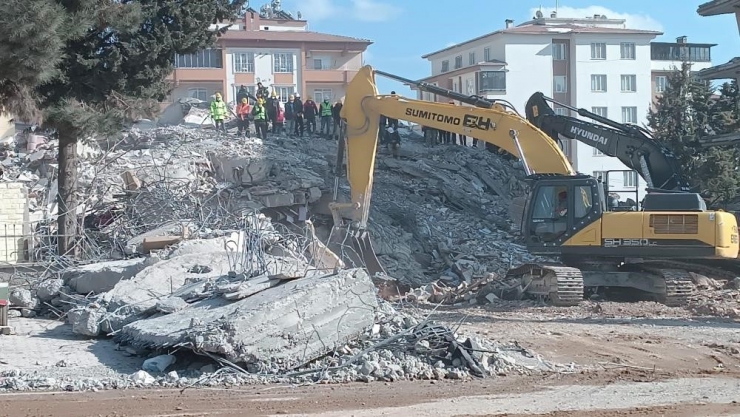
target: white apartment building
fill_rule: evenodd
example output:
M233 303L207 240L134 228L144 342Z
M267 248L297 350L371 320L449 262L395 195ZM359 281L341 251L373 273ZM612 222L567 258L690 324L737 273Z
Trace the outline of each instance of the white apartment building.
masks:
M680 68L683 59L695 62L695 71L710 66L710 45L688 43L684 36L675 43L652 43L661 32L624 28L625 21L598 15L582 19L558 18L555 13L543 18L539 16L515 27L512 20L505 20L505 28L422 56L430 61L432 74L425 81L462 93L510 101L523 115L525 103L533 93L539 91L565 105L588 110L621 123L647 124L647 114L656 95L665 88L667 72L675 66ZM587 144L567 139L562 141L564 153L579 172L605 178L604 171L629 170L618 159L605 156ZM622 198L643 198L646 182L633 171L609 174L610 189L621 194ZM418 92L418 98L430 101L446 101L424 92ZM560 114L570 114L568 109L555 105L554 110Z

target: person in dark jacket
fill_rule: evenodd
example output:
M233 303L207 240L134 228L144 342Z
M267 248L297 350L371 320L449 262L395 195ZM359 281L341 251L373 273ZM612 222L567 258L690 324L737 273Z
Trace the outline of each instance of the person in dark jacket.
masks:
M341 122L341 118L340 113L343 105L340 99L332 107L332 117L333 121L332 138L338 138Z
M269 95L269 89L266 87L260 82L258 82L257 85L256 96L260 96L264 98L265 99L267 99Z
M276 134L276 119L278 112L279 100L275 91L273 91L267 101L267 106L266 104L267 110L268 118L272 126L271 133Z
M287 124L286 128L288 135L293 135L296 128L296 121L297 107L294 95L290 95L287 102L285 104L285 120Z
M296 113L295 122L295 126L293 134L297 136L303 136L305 128L304 123L305 118L304 113L304 104L300 98L300 94L296 92L295 97L295 109Z
M316 134L316 119L318 112L318 108L316 104L310 95L304 103L303 108L304 112L304 116L307 126L307 131L309 135Z

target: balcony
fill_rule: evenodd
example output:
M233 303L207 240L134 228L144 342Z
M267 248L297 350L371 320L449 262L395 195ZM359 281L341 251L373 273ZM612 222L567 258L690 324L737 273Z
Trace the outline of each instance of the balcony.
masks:
M203 82L212 81L216 81L220 82L225 79L225 71L221 68L175 68L171 74L167 76L167 80L175 83L182 82L188 82L199 81Z
M325 69L314 69L306 68L304 76L306 82L315 83L347 83L356 75L359 70L351 70L341 67L338 69L333 69L329 68Z

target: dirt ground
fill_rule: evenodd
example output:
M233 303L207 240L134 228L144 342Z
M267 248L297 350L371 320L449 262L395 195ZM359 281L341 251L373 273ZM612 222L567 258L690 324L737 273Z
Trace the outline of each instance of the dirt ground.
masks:
M735 321L710 317L695 317L687 310L650 303L584 303L580 307L563 308L508 305L495 307L440 307L433 313L436 320L452 325L461 324L460 333L475 333L500 341L516 341L550 361L562 364L574 364L571 371L532 376L511 375L482 380L432 382L428 381L335 385L289 386L262 386L231 389L172 390L112 391L93 393L58 393L8 394L0 396L0 416L70 416L265 416L269 415L378 416L598 416L740 416L740 358L740 325Z

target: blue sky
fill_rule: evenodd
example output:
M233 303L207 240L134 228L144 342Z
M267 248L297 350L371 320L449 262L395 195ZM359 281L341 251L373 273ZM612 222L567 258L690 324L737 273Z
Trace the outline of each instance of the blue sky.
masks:
M309 30L368 39L373 41L366 58L366 62L378 69L412 79L417 79L430 75L428 61L421 59L422 55L461 41L503 28L506 18L514 19L515 25L531 19L540 6L546 15L555 8L555 0L542 1L466 0L283 0L282 7L295 15L298 10L309 23ZM713 64L724 63L736 56L740 56L740 37L734 15L702 17L696 13L697 6L705 1L667 0L604 0L599 2L583 0L561 1L558 9L560 17L583 17L596 14L625 19L627 27L659 30L665 32L656 41L674 41L677 36L687 35L690 42L719 44L711 50ZM410 91L399 83L378 78L378 83L381 94L394 90L403 95L411 95ZM252 1L253 7L269 1Z

